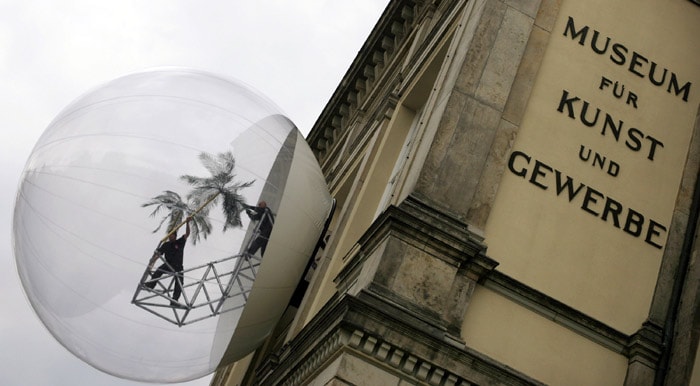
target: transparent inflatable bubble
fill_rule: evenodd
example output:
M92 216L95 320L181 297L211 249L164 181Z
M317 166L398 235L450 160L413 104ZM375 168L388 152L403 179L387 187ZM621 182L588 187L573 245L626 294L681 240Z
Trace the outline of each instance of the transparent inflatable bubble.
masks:
M287 306L318 241L332 205L320 168L300 133L272 102L243 84L203 72L181 69L166 69L138 73L119 78L84 95L61 112L41 136L26 165L17 194L13 228L15 257L23 287L37 315L60 343L85 362L114 376L148 382L178 382L198 378L247 355L264 341ZM175 228L175 242L168 242L167 232ZM182 266L178 266L177 249L182 253Z

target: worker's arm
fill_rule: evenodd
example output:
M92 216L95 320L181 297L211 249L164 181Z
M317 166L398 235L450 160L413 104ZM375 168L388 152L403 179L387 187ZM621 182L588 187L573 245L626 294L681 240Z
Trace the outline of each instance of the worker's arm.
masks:
M187 217L186 222L186 228L184 236L186 240L189 237L190 233L190 223L191 217Z
M246 213L252 221L257 221L261 219L264 212L265 211L261 209L263 208L248 206L250 207L246 208Z

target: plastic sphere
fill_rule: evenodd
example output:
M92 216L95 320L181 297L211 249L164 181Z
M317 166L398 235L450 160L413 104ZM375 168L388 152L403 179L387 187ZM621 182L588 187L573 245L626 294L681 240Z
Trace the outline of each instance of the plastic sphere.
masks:
M159 69L124 76L90 91L65 108L44 131L28 160L18 189L13 224L13 241L19 276L29 301L42 322L63 346L90 365L118 377L150 382L178 382L199 378L252 352L265 340L283 313L307 265L328 216L332 202L316 159L296 127L266 98L242 83L203 72L184 69ZM201 187L218 179L235 187L233 196L220 195L196 214L200 222L187 240L184 249L183 295L177 300L183 307L170 307L172 280L150 292L142 284L150 278L147 269L170 221L167 217L178 204L186 217L204 203ZM262 255L258 250L252 259L244 259L260 221L247 214L261 201L265 201L275 221ZM182 201L158 207L152 200L167 191ZM232 154L236 167L222 171L218 156ZM231 269L248 270L250 282L232 280ZM232 212L241 222L223 228ZM202 227L207 221L211 226L209 234ZM181 227L177 236L183 237L185 227ZM194 181L185 176L202 177Z

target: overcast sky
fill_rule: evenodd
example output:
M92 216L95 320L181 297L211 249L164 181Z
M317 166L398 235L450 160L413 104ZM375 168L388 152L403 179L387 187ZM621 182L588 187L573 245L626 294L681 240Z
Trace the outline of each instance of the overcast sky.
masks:
M0 158L2 183L0 189L0 385L135 385L139 384L103 374L76 358L54 340L32 311L21 288L12 251L12 217L16 190L22 170L35 142L53 118L74 99L97 85L132 72L159 66L186 66L237 78L257 88L280 106L305 135L310 129L387 4L389 0L259 0L253 1L231 0L122 0L116 1L74 0L0 0ZM194 385L208 385L210 377L188 383Z

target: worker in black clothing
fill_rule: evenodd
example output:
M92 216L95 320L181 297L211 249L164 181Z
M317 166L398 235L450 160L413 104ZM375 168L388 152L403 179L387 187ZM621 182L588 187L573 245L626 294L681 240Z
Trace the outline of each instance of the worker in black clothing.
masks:
M170 306L179 306L177 302L182 292L183 274L183 254L186 241L190 234L190 227L189 223L191 218L189 216L186 221L186 227L185 234L178 239L176 230L170 234L168 240L157 248L156 252L165 257L165 263L158 267L156 271L152 273L152 279L145 284L149 288L154 288L158 279L165 273L172 273L175 279L175 283L173 295Z
M273 227L273 216L271 211L265 201L260 201L257 206L246 206L246 213L252 221L259 221L256 233L254 234L252 239L246 252L251 256L255 254L259 250L261 250L261 256L263 256Z

